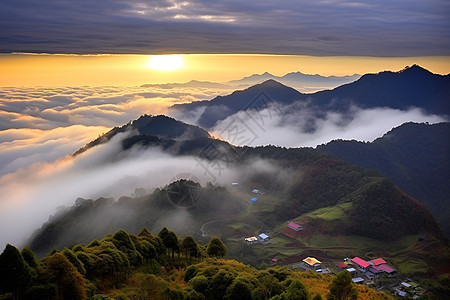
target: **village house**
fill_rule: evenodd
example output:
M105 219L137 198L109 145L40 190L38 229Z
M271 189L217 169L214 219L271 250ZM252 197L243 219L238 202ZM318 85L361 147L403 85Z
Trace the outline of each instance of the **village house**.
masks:
M386 274L390 277L391 277L397 274L397 271L388 265L387 264L385 260L381 258L378 258L371 261L369 261L370 267L369 265L368 271L366 275L370 278L378 278L384 274Z
M356 273L356 269L354 268L349 268L345 269L347 271L352 275L352 278Z
M269 242L270 241L270 237L267 235L263 233L258 236L258 237L261 243L265 243L264 244Z
M386 264L384 264L377 267L379 268L390 277L392 277L396 275L398 270L394 269Z
M244 239L245 243L250 244L248 245L252 244L255 244L259 241L258 240L255 236L247 238Z
M376 258L378 259L375 259L371 261L369 261L370 264L376 266L383 265L381 264L386 264L386 261L385 260L381 258Z
M252 193L259 195L263 195L263 193L258 189L254 189L253 188Z
M358 257L356 257L352 259L351 258L351 262L356 265L356 266L360 271L365 273L368 269L369 265L370 266L372 265L368 262Z
M303 260L303 265L306 269L310 269L316 271L316 272L322 268L321 266L321 262L315 258L313 257L308 257L304 259Z
M347 267L347 265L346 264L341 262L342 263L340 263L336 266L340 269L346 269Z
M303 229L304 228L300 225L296 223L292 222L290 222L287 226L283 228L281 232L285 235L291 238L294 238L299 237Z
M353 278L352 281L355 283L363 283L364 281L365 280L361 277L355 277L357 278Z
M303 227L300 225L293 222L290 222L288 225L288 227L297 232L303 230Z

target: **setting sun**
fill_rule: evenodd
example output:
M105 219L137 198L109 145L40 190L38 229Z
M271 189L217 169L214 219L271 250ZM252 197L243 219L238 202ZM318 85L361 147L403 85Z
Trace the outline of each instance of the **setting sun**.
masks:
M183 55L181 54L175 54L171 55L152 55L147 64L148 68L149 68L162 71L173 71L182 68L184 63L183 62Z

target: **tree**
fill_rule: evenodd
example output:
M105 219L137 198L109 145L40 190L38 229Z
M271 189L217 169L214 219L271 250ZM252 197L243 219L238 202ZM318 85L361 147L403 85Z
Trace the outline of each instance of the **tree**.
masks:
M174 258L174 254L175 250L179 251L179 243L178 238L174 232L173 231L169 231L165 226L158 234L158 235L161 239L163 244L167 249L171 249L172 251L172 259Z
M169 236L170 242L172 246L172 259L174 259L174 252L177 251L179 258L180 250L180 245L179 240L175 232L173 231L169 231Z
M121 251L127 254L129 260L131 265L137 266L142 263L143 258L142 257L139 252L137 252L135 245L131 239L130 235L125 231L121 229L120 228L113 236L112 241L119 251Z
M188 235L183 240L180 247L183 252L185 253L186 257L189 257L189 261L191 264L191 258L193 257L197 257L199 253L198 245L197 244L192 236Z
M224 270L220 270L219 272L214 275L211 281L210 285L210 289L211 299L223 299L224 296L228 288L233 282L234 278L232 274L229 272Z
M166 251L166 249L160 237L158 236L154 236L146 227L142 227L144 228L139 232L138 237L147 241L151 243L154 247L158 255L164 254Z
M309 294L304 285L298 280L293 280L288 287L287 286L286 292L282 293L282 296L287 300L305 300L309 299Z
M260 271L257 276L257 278L260 283L260 287L266 298L270 298L274 295L280 294L282 292L283 288L279 280L267 271L263 270L265 271Z
M146 227L145 228L144 226L140 232L139 232L138 236L141 237L150 239L155 237L154 236Z
M328 287L331 293L327 294L327 299L337 300L354 299L358 299L358 292L357 288L353 285L351 274L346 271L340 271L333 280Z
M24 248L23 250L22 248L21 254L25 261L28 265L31 268L37 270L38 268L38 263L36 259L35 254L28 248Z
M12 292L13 296L13 299L20 299L28 285L32 277L32 271L17 248L9 244L7 244L4 250L0 256L0 291Z
M169 230L165 227L163 228L162 228L158 234L158 236L161 240L166 249L170 249L171 247L171 245L169 235Z
M83 278L75 267L65 256L60 253L56 253L51 256L45 257L42 261L43 268L42 273L45 280L49 283L55 283L57 287L57 299L73 300L86 299L85 283Z
M210 241L207 247L207 255L211 257L222 257L226 255L227 249L226 247L218 237L213 237Z
M196 276L189 281L189 285L196 291L207 297L208 295L208 291L209 281L207 277L203 275L198 275L200 276Z
M65 248L62 252L62 253L77 269L80 273L80 274L85 275L86 273L86 269L85 269L83 264L71 250L67 248Z
M252 298L251 292L249 287L248 284L243 281L239 278L236 278L227 290L225 297L225 299L233 300L234 299L247 300L251 300Z
M189 282L192 278L196 276L198 272L198 267L195 265L191 265L186 269L184 278L185 282Z

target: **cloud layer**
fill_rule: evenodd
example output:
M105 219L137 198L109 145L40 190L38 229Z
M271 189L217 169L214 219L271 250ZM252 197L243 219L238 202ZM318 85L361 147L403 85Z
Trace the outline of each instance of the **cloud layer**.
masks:
M236 145L245 145L256 146L272 144L287 147L312 147L329 142L334 139L339 139L365 141L372 141L381 136L392 129L406 122L428 122L432 123L448 121L445 116L430 115L417 108L413 108L405 111L385 107L378 108L364 109L354 106L347 113L335 112L320 113L311 108L302 108L295 104L285 106L273 105L260 111L241 111L219 122L211 133Z
M211 163L191 157L174 157L162 152L157 148L142 149L134 148L129 152L117 154L121 149L121 141L131 133L122 133L117 135L109 142L90 149L75 157L69 156L51 163L40 162L4 176L0 178L0 229L0 249L7 243L12 243L20 247L26 239L48 219L50 214L54 215L68 207L73 205L78 197L93 199L100 197L113 197L117 200L121 196L132 196L136 188L144 188L149 191L156 187L163 187L170 182L183 178L187 179L194 178L198 179L202 185L212 181L226 186L238 180L240 175L247 180L250 176L251 171L268 173L287 172L267 162L260 160L251 161L245 166L231 166L224 168L218 173L207 173L202 166ZM161 226L169 226L168 219L160 218L166 221Z
M215 89L193 88L187 89L183 87L172 88L153 86L148 87L72 87L38 88L0 88L0 176L5 174L30 165L37 161L45 161L50 162L74 152L103 133L109 131L112 127L123 125L145 113L156 115L166 112L167 107L175 103L208 99L220 94L229 92L220 88Z
M7 242L18 244L55 212L55 208L62 205L72 205L77 197L91 198L113 196L131 195L136 187L149 188L166 184L180 173L193 174L203 182L216 180L230 184L237 179L236 170L227 170L211 179L199 161L193 158L172 157L155 149L148 151L135 150L118 160L110 156L118 150L120 135L107 144L98 146L75 158L68 155L114 126L121 126L145 113L152 114L165 113L170 105L189 101L210 99L217 95L227 94L231 91L222 88L176 87L150 85L139 87L75 87L33 88L0 88L0 229L0 245ZM285 106L271 106L258 112L242 111L220 122L212 133L236 145L247 145L314 146L338 138L346 139L373 140L394 127L408 121L425 122L445 121L443 117L427 115L417 109L405 111L383 108L364 110L354 106L349 114L329 113L319 113L310 109L302 109L296 104ZM266 163L257 162L251 167L271 170L276 169ZM190 118L191 122L198 118L200 110L178 118Z
M450 55L450 26L448 19L450 4L443 0L419 1L347 1L343 0L297 1L290 0L246 2L231 0L216 2L196 0L191 1L171 0L145 1L105 0L93 1L60 1L2 0L0 4L0 52L94 53L265 53L288 54L325 55L404 56Z

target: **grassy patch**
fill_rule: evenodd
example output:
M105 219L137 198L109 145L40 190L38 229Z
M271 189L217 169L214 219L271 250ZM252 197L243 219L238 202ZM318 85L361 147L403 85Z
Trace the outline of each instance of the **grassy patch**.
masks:
M392 262L397 266L398 270L402 275L406 275L408 276L416 274L424 274L429 273L430 269L426 262L422 260L416 258L412 258L407 256L397 256L399 257L395 257L391 258Z
M347 218L346 213L346 212L350 210L352 206L352 203L348 202L347 203L343 203L335 206L321 208L303 215L300 218L306 217L317 218L329 221L334 220L342 220Z

